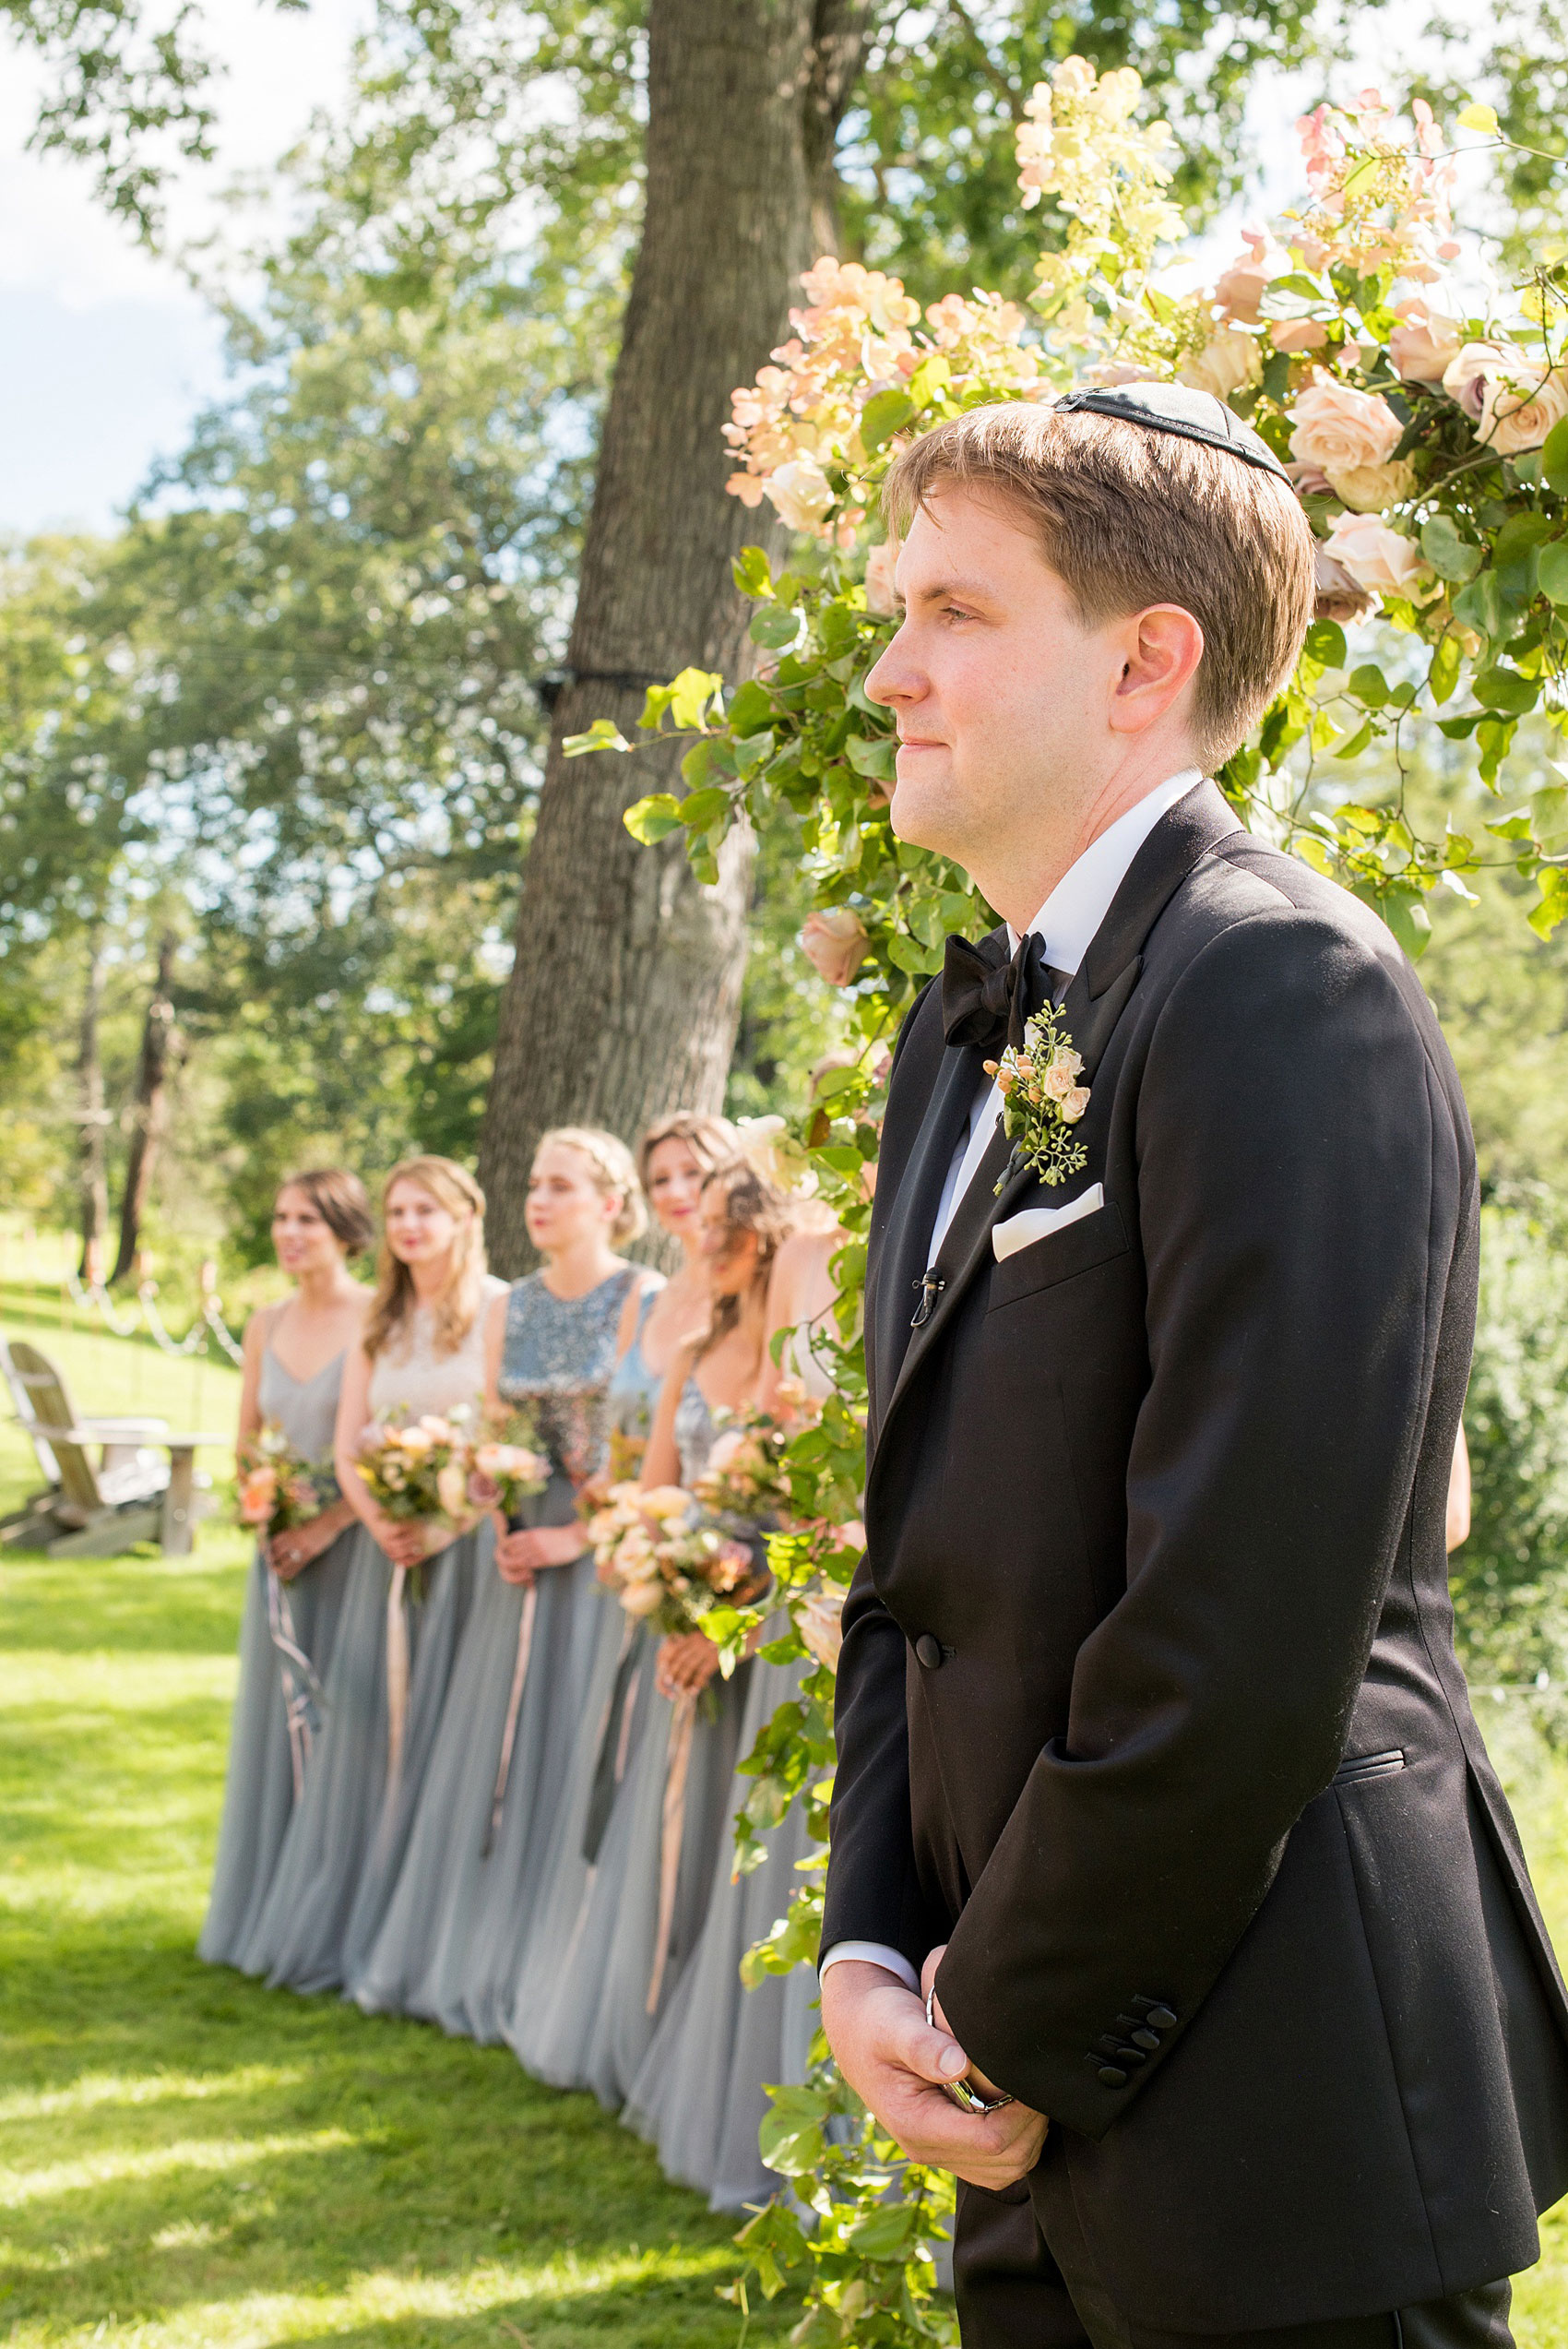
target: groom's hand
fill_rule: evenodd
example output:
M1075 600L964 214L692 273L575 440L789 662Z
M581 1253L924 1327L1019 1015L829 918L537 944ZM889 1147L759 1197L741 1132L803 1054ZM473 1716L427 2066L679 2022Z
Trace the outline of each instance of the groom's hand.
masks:
M966 2115L950 2102L942 2084L968 2074L983 2094L988 2089L949 2032L927 2024L922 1998L909 1991L897 1978L874 1963L847 1960L829 1969L823 1978L821 1997L825 2031L843 2075L909 2157L954 2173L971 2184L995 2190L1026 2176L1038 2159L1047 2128L1046 2118L1016 2102L990 2116ZM926 1962L932 1972L941 1956L938 1950Z

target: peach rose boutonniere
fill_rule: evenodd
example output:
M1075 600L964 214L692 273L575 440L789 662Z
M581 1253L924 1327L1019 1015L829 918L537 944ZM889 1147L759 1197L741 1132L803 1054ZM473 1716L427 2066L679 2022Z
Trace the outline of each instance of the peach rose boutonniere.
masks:
M1004 1130L1014 1145L1008 1166L995 1187L998 1195L1014 1174L1029 1167L1046 1185L1054 1186L1087 1165L1087 1152L1073 1132L1088 1106L1091 1090L1078 1081L1084 1064L1067 1031L1059 1024L1054 1007L1048 1006L1027 1020L1022 1050L1008 1045L999 1061L986 1061L985 1069L995 1077L1004 1100Z

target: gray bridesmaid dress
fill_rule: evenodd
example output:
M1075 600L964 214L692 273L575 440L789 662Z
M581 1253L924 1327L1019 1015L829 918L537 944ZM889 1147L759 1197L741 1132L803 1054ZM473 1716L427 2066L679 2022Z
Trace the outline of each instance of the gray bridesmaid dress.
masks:
M349 1592L324 1689L326 1717L251 1948L247 1969L304 1994L340 1986L356 1950L373 1936L398 1864L420 1788L429 1765L462 1630L471 1611L487 1528L465 1534L425 1562L423 1599L401 1601L409 1645L409 1681L402 1751L396 1783L388 1789L387 1617L395 1571L366 1528L354 1533ZM430 1309L419 1308L374 1362L369 1394L371 1413L445 1412L478 1407L483 1389L483 1321L490 1301L505 1284L486 1277L476 1318L460 1347L449 1353L438 1350Z
M349 1993L364 2010L406 2012L486 2043L502 2037L504 2008L527 1939L581 1718L602 1708L614 1665L602 1637L603 1614L590 1552L572 1563L537 1575L524 1676L517 1687L527 1592L486 1566L455 1667L446 1706L398 1878L377 1936L348 1982ZM517 1522L540 1526L570 1523L580 1483L602 1468L608 1443L608 1397L622 1306L638 1270L628 1266L579 1299L557 1299L537 1273L510 1289L499 1385L504 1399L530 1410L553 1467L549 1488L527 1505ZM511 1743L504 1774L501 1767L510 1719Z
M818 2022L816 1971L804 1961L787 1975L766 1974L755 1989L744 1990L738 1971L747 1949L765 1937L802 1882L795 1865L815 1849L806 1833L803 1806L797 1803L766 1839L766 1856L754 1872L731 1882L729 1841L719 1857L698 1947L682 1976L625 2103L624 2120L657 2148L666 2176L707 2193L714 2210L735 2210L763 2201L786 2182L762 2164L757 2132L768 2108L764 2084L800 2084L805 2077L811 2043ZM739 1744L743 1759L778 1706L795 1696L810 1662L754 1663ZM726 1804L726 1824L742 1809L755 1782L737 1771ZM768 1628L773 1637L785 1628L781 1616Z
M710 1682L693 1723L677 1877L669 1938L655 1996L664 1802L676 1708L651 1687L656 1638L650 1638L629 1723L628 1759L569 1935L534 1949L513 2004L508 2037L527 2068L555 2085L589 2087L612 2109L622 2104L699 1936L725 1820L724 1803L735 1760L750 1665L742 1664L731 1681ZM683 1393L674 1422L683 1481L689 1485L701 1472L715 1437L706 1401L693 1378Z
M327 1675L350 1585L355 1530L351 1525L291 1582L277 1582L259 1543L248 1579L239 1646L240 1666L221 1822L208 1910L196 1951L204 1961L255 1971L249 1956L295 1804L296 1775L322 1732L319 1687ZM340 1353L307 1380L298 1380L283 1367L267 1342L261 1355L257 1404L263 1420L279 1425L296 1454L312 1461L330 1459L344 1356ZM309 1675L278 1642L285 1640L308 1658ZM292 1739L288 1718L291 1696L298 1716Z

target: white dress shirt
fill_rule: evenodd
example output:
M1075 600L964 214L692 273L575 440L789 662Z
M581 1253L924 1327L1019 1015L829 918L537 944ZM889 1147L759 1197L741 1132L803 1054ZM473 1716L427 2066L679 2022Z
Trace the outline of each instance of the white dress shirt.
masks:
M1099 835L1056 885L1028 927L1042 937L1050 965L1069 977L1075 974L1139 849L1162 816L1203 780L1198 769L1187 769L1157 786ZM968 1124L954 1150L926 1256L927 1265L934 1260L958 1205L990 1147L1004 1102L996 1081L989 1079L977 1095ZM841 1940L823 1956L820 1973L845 1960L860 1960L880 1965L918 1994L919 1979L903 1954L883 1944ZM1008 939L1015 953L1020 939L1009 924Z

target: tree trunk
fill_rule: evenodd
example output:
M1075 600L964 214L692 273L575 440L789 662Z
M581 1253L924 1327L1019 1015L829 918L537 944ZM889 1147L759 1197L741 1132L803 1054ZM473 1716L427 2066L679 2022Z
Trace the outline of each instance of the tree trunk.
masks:
M160 942L156 979L146 1016L137 1068L126 1170L122 1199L118 1249L111 1286L128 1276L135 1265L150 1183L165 1126L167 1078L171 1060L179 1044L170 992L176 940L166 932Z
M99 1050L99 1029L103 981L103 932L96 922L88 933L88 957L77 1042L77 1170L81 1242L80 1278L92 1282L101 1277L101 1251L108 1221L104 1083Z
M731 556L759 531L759 517L726 495L723 437L732 387L750 379L787 330L788 312L830 209L833 134L859 64L868 0L649 0L646 220L604 429L564 684L557 700L535 835L524 866L514 969L505 992L481 1154L492 1263L513 1275L529 1259L523 1213L531 1155L540 1131L559 1122L595 1122L630 1139L662 1109L719 1107L738 1017L752 856L749 836L731 835L712 888L692 880L679 838L654 850L637 846L620 820L632 799L678 786L679 747L564 762L562 740L607 716L634 742L645 688L692 664L738 679L749 665L745 611L730 578Z

